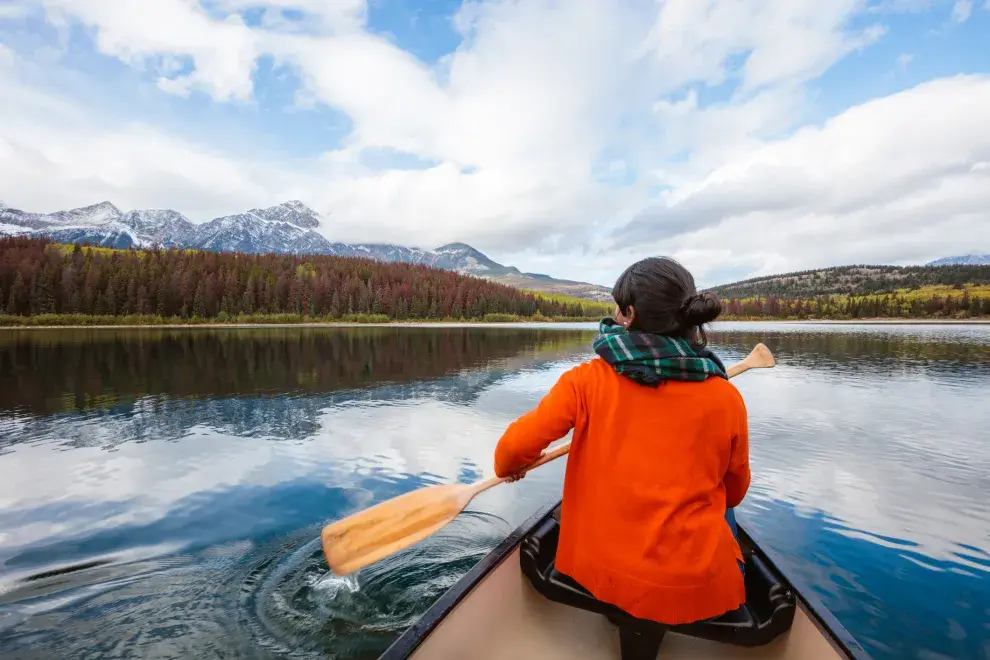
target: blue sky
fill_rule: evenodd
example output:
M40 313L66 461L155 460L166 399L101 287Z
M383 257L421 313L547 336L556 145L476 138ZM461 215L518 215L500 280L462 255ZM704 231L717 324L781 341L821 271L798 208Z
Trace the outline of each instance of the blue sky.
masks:
M139 5L107 0L8 0L0 6L0 76L9 100L0 111L0 198L12 206L47 211L109 199L123 208L172 207L196 221L297 197L326 216L322 231L335 240L386 240L428 247L451 241L467 241L502 262L563 277L609 282L633 259L658 252L680 258L706 283L782 270L859 262L917 263L943 255L990 248L989 116L990 8L985 0L838 0L828 3L809 0L634 0L609 11L597 2L397 0L150 0Z

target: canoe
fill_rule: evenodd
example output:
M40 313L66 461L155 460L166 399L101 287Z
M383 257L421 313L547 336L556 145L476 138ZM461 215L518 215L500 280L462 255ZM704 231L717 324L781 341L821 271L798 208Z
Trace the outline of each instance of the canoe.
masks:
M381 659L450 660L573 660L639 660L701 658L744 658L786 660L867 659L868 655L808 588L786 575L767 548L761 547L740 524L739 537L745 559L747 603L738 610L705 622L669 627L635 618L599 600L553 568L559 529L559 501L538 511L468 572L387 649Z

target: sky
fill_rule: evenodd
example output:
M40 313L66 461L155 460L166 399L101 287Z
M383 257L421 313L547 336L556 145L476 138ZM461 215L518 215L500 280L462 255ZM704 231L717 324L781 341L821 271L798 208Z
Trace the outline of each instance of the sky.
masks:
M990 251L990 0L473 0L0 0L0 199L12 207L45 213L109 200L122 209L173 208L196 222L297 198L326 216L321 230L330 240L394 243L429 248L460 240L523 270L609 285L628 264L647 255L670 255L685 264L705 286L758 275L853 263L919 264L944 256Z

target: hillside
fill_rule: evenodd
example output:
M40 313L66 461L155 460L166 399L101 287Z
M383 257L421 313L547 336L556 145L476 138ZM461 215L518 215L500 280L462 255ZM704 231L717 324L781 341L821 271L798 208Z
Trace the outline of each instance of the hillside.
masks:
M848 266L762 277L711 288L724 300L726 320L755 318L786 319L843 319L888 318L922 319L931 318L969 318L990 316L990 266Z
M489 279L518 288L603 301L610 300L609 290L596 285L560 280L548 276L521 272L517 267L502 265L466 243L452 243L430 250L384 243L350 244L332 241L325 236L323 216L296 199L266 208L256 208L196 224L177 211L166 209L122 211L109 201L75 209L43 214L8 207L0 201L0 234L49 239L61 243L77 243L117 249L163 247L255 254L317 254L374 259L381 262L419 264Z
M156 320L253 320L248 317L290 315L299 320L506 320L537 317L598 318L602 306L544 297L486 280L428 266L324 255L295 255L220 253L198 250L118 250L54 244L42 238L0 238L0 299L9 321L40 315L69 315L109 317L148 317Z
M519 289L541 293L553 296L565 296L603 304L610 307L614 303L610 289L599 285L557 279L542 275L525 273L527 274L510 274L488 278L498 282Z
M944 266L910 266L906 267L861 265L836 267L760 277L715 287L711 289L723 298L745 298L775 296L786 298L801 298L828 295L866 295L904 291L933 286L990 285L990 266L968 265Z

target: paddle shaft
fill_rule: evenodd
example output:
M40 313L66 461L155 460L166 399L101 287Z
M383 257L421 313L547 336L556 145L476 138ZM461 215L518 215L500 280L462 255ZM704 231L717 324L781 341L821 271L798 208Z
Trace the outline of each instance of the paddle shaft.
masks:
M768 350L763 344L759 344L744 360L727 368L726 373L730 379L753 368L769 367L774 366L774 361ZM571 443L569 442L545 453L533 462L519 471L516 475L521 475L569 453ZM513 477L494 477L475 484L472 497L503 482L509 481Z

